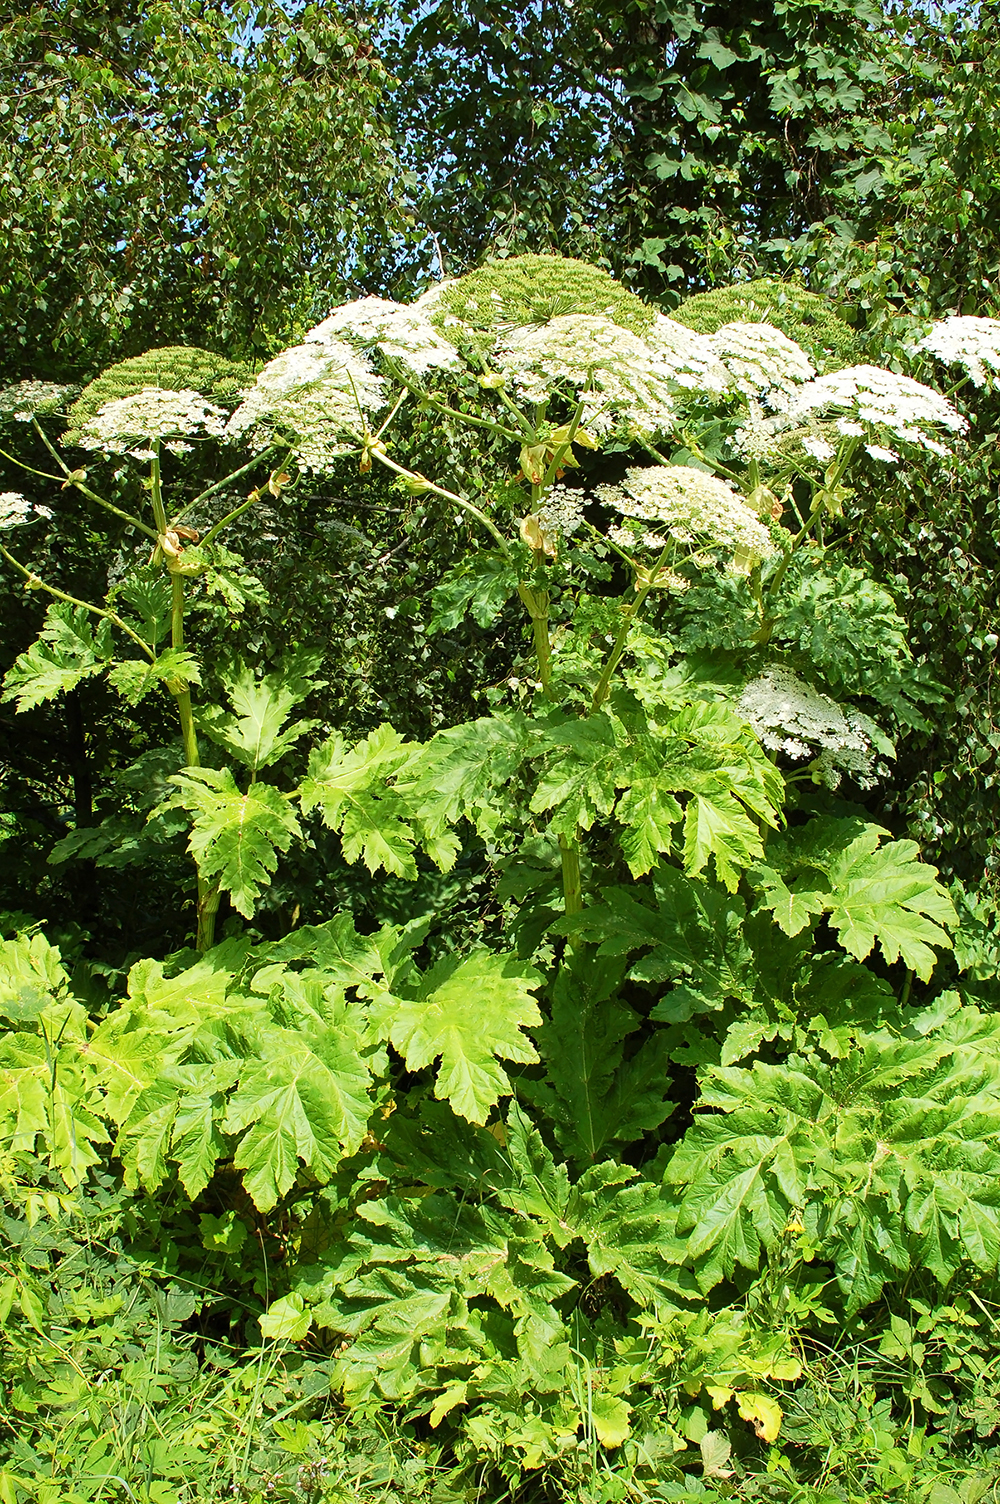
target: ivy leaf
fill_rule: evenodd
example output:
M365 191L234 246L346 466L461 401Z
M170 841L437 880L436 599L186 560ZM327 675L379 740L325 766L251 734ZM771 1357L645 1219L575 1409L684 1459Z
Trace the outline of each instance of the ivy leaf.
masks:
M278 863L277 853L287 851L293 838L302 835L288 796L269 784L255 783L244 793L238 789L230 769L193 768L171 776L168 781L180 789L156 813L172 808L183 808L194 817L187 847L197 863L199 872L208 881L216 880L220 888L229 893L234 907L247 919L253 916L260 893L268 885Z
M542 1019L530 990L541 982L537 973L513 957L481 949L464 958L447 956L423 977L417 996L399 1003L388 1035L411 1071L424 1069L440 1056L435 1095L450 1102L453 1110L473 1123L484 1124L493 1105L511 1089L508 1077L498 1062L502 1059L521 1064L537 1063L538 1055L522 1029L539 1025Z
M302 1295L295 1291L272 1302L265 1314L260 1317L261 1335L267 1340L295 1342L301 1341L307 1336L312 1324L312 1315L306 1310Z
M3 701L16 700L16 711L21 713L76 687L83 679L103 671L113 656L111 625L107 619L101 619L96 632L91 627L92 615L83 608L57 602L49 607L38 639L23 653L17 657L5 676Z
M614 1449L622 1445L630 1433L630 1424L631 1407L622 1399L598 1390L590 1396L589 1411L594 1430L602 1445L609 1449Z
M743 1419L753 1423L757 1436L769 1443L774 1443L779 1435L783 1414L780 1406L771 1396L758 1392L743 1392L736 1395L739 1415Z

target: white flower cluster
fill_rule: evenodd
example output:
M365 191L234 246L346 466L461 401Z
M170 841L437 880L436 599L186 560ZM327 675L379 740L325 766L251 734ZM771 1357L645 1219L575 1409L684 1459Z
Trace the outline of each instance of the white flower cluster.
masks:
M283 352L261 370L254 385L230 419L225 434L231 439L244 439L257 451L268 447L278 434L288 439L302 468L319 472L328 469L336 457L355 449L366 428L366 415L385 406L385 380L374 373L369 360L346 342L332 334L321 339L316 338Z
M464 365L454 347L440 335L430 322L423 307L416 305L404 305L377 297L371 296L340 306L305 336L305 343L326 345L330 339L342 337L366 348L375 347L418 376L435 369L460 370Z
M653 531L638 527L632 534L632 542L645 536L654 539L645 546L663 547L663 531L679 541L696 546L721 546L740 558L759 560L777 552L769 533L750 506L728 483L704 471L684 466L655 466L631 468L620 485L597 487L597 498L636 522L657 524Z
M582 491L555 484L548 493L543 505L536 514L540 525L547 534L559 533L564 536L572 536L584 523L583 506L585 497Z
M707 340L713 352L729 371L733 387L748 398L763 398L772 408L783 408L787 398L816 373L806 353L798 344L772 325L733 322L722 326Z
M718 396L728 394L733 384L729 371L715 353L710 339L659 313L652 327L644 336L645 341L672 370L673 379L679 387Z
M813 459L824 464L832 460L836 452L833 446L825 439L817 435L807 434L801 438L801 448Z
M743 459L749 460L768 461L775 457L780 449L782 436L790 425L790 420L783 414L768 415L757 398L749 397L748 402L748 416L745 422L736 429L728 441L729 448Z
M545 324L522 327L507 332L500 342L498 364L503 374L513 382L520 398L529 403L543 404L556 389L569 387L578 398L587 397L581 423L590 433L603 436L622 426L646 433L669 430L673 425L674 406L671 391L676 379L677 363L632 333L616 325L607 316L575 315L558 316Z
M844 772L849 773L861 788L873 787L878 772L875 759L880 751L892 756L892 746L875 722L857 710L845 708L785 667L775 666L745 687L736 709L748 721L765 747L782 752L796 761L812 759L815 778L835 790Z
M871 365L859 365L837 371L813 381L802 387L791 402L790 411L798 416L830 409L846 411L850 416L838 421L837 427L841 434L863 436L866 424L887 429L901 439L938 454L948 454L948 450L929 430L944 428L953 433L962 433L968 423L943 396L913 379Z
M77 442L81 447L110 454L129 454L138 459L150 458L152 450L132 447L138 443L148 444L164 439L177 439L182 435L201 434L220 437L225 431L226 413L192 390L171 391L150 387L129 396L107 402L84 424Z
M17 421L28 422L36 414L48 412L58 408L73 388L67 386L40 381L28 380L0 389L0 418L11 416Z
M953 316L934 324L926 336L911 348L914 353L925 350L946 364L961 366L977 387L983 387L989 378L987 373L1000 373L1000 320L968 316Z
M13 492L0 493L0 529L22 525L37 516L46 519L52 519L53 512L47 507L29 502L22 494Z

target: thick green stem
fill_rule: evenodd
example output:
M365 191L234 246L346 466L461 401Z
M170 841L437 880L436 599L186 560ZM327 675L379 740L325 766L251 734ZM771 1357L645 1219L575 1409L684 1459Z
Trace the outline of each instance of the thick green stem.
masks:
M220 899L218 886L209 882L199 871L197 882L197 914L196 949L201 953L211 948L214 942L215 922ZM186 767L200 767L200 756L190 692L184 684L173 690L181 726ZM174 649L184 649L184 579L180 574L171 572L172 605L171 614L171 644Z
M590 715L600 709L608 695L612 676L624 652L630 627L641 611L647 597L657 581L666 555L665 548L640 589L634 602L623 610L623 620L608 658L594 691L590 709Z
M582 912L582 892L579 850L576 844L564 835L559 835L559 845L561 854L564 901L564 910L567 915Z
M107 501L83 483L82 479L76 478L80 472L71 470L38 423L34 418L33 426L62 471L65 478L62 484L62 490L71 485L82 494L103 508L155 540L156 533L138 518ZM0 450L0 454L12 459L23 468L35 474L54 481L59 481L60 477L48 475L25 465L20 461Z
M543 693L548 691L551 680L551 654L549 632L549 595L546 589L540 590L521 582L518 587L518 593L528 612L532 623L533 641L538 667L538 674Z
M213 484L190 501L173 519L171 525L175 526L208 498L232 484L249 472L264 463L280 446L273 446L255 456L252 460ZM216 524L216 530L232 518L223 519L223 524ZM289 453L286 447L285 454Z

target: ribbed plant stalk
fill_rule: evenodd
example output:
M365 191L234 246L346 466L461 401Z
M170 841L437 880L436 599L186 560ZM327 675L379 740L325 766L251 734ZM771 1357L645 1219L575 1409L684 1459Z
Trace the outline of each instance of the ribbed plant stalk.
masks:
M214 943L215 924L220 898L219 887L205 879L199 869L197 879L196 949L201 953L211 948ZM200 755L189 686L181 680L170 680L168 686L175 699L180 722L186 767L200 767ZM177 569L169 567L175 561L166 553L171 583L171 645L176 651L184 648L184 620L185 604L184 577ZM168 526L163 500L158 443L155 443L151 466L151 499L156 529L162 538L166 537Z

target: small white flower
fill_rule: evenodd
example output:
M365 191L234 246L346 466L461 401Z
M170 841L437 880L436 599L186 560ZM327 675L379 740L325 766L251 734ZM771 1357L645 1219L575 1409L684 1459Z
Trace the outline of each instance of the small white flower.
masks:
M1000 320L967 316L952 316L932 326L928 334L911 348L913 353L924 351L936 356L942 363L961 366L976 386L981 387L986 384L990 373L1000 373Z
M805 435L801 440L802 448L813 458L822 463L829 462L834 456L836 451L828 442L820 437L812 435Z
M22 494L13 492L0 493L0 528L19 526L32 521L36 517L50 520L54 515L51 509L39 504L32 504Z
M136 448L128 451L129 457L142 462L148 462L155 458L155 451L151 449Z
M19 525L28 519L32 510L31 504L21 493L9 492L0 493L0 527L14 526Z
M888 448L875 444L866 444L864 447L869 455L873 458L883 463L890 464L894 464L899 462L900 457L898 453Z
M49 412L60 406L72 389L68 386L40 381L26 380L4 388L0 389L0 417L8 415L21 422L30 421L33 415Z
M629 469L621 485L597 487L597 498L638 522L658 524L652 531L667 531L676 541L698 547L713 545L759 561L777 552L768 532L746 501L726 482L706 472L685 466L655 466Z
M789 427L789 419L783 414L767 415L756 397L749 397L748 402L749 415L746 422L734 432L729 441L729 447L742 458L749 460L768 461L780 452L782 436Z
M865 431L862 425L853 420L841 419L836 422L836 428L839 433L846 437L863 437Z
M193 446L179 439L166 441L164 448L176 456L179 456L185 453L192 452Z
M53 511L49 508L40 504L36 503L34 509L36 515L46 520L51 520L54 515Z
M866 425L887 430L903 440L937 453L947 451L931 430L942 428L957 435L965 430L967 422L948 400L930 388L905 376L869 365L858 365L834 372L809 383L800 389L789 409L797 416L829 409L847 411L848 416L838 422L838 430L848 433L864 434Z
M550 534L556 532L568 537L577 532L584 522L583 510L584 493L561 485L555 485L550 490L537 514L539 522L545 532Z

